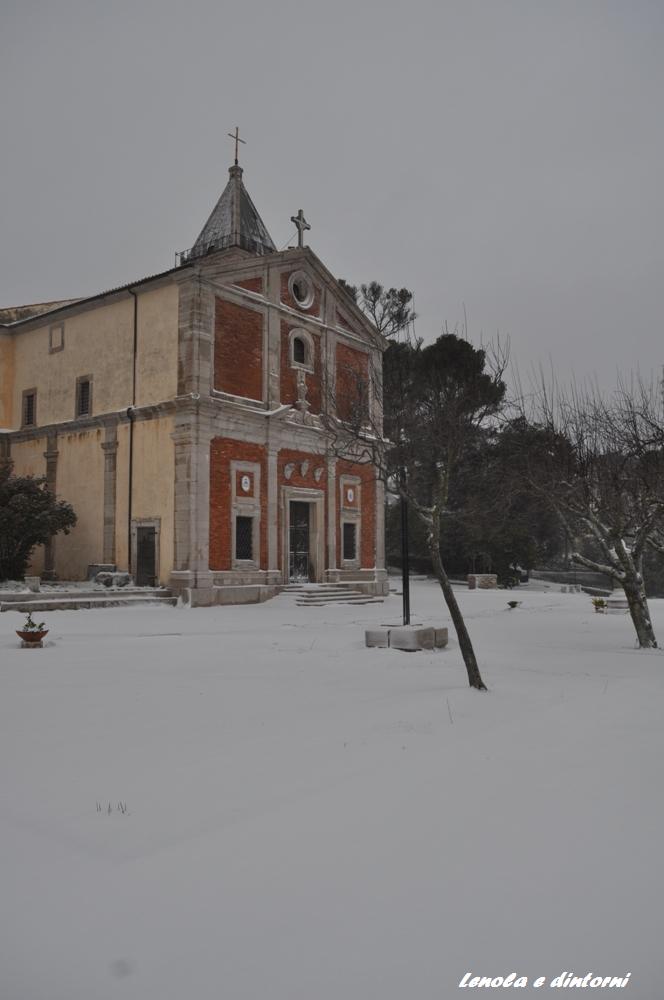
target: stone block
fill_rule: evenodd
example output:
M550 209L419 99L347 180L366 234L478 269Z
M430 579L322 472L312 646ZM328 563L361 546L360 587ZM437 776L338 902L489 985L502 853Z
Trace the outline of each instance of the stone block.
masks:
M497 589L497 574L468 574L467 579L469 589Z
M374 647L381 648L387 648L390 644L390 629L386 628L365 630L365 645L370 648Z
M37 593L40 591L40 577L36 576L27 576L23 579L30 592Z
M434 628L434 643L436 648L443 648L447 646L448 642L448 628Z
M390 644L391 648L398 649L405 651L414 651L422 649L431 650L434 648L435 640L435 630L432 628L423 628L401 627L390 630Z

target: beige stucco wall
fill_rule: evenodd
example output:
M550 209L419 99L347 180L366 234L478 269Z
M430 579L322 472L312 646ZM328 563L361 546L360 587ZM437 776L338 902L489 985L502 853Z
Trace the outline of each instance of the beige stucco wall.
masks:
M127 408L132 403L134 302L130 295L115 302L100 305L32 330L14 331L14 360L13 412L9 414L10 426L20 426L23 390L37 388L37 422L38 426L72 420L75 416L76 381L79 376L91 375L93 380L92 399L94 415ZM138 293L137 405L159 402L175 396L177 383L178 329L178 287L174 284ZM49 328L64 322L64 349L49 354Z
M133 312L131 301L124 300L96 308L64 320L64 349L49 354L49 326L15 332L14 426L20 426L22 393L26 389L37 388L37 422L39 426L73 420L75 415L76 380L78 376L93 375L93 413L113 411L127 406L131 387L131 355Z
M55 542L55 571L60 580L82 580L86 579L88 564L101 562L103 546L103 492L104 458L101 446L104 431L96 429L90 431L59 434L57 443L58 455L56 490L59 497L71 503L77 515L77 525L67 536L57 535Z
M8 429L13 426L12 422L14 375L14 345L12 337L4 331L0 331L0 429Z
M178 307L179 287L173 284L156 290L140 293L138 300L138 332L137 406L173 399L177 391L178 351Z
M11 458L14 474L18 476L44 476L46 471L45 451L47 446L46 437L41 437L19 442L11 442Z
M160 519L159 581L163 584L168 584L173 565L174 551L174 444L171 437L173 426L173 418L166 417L160 419L137 422L134 427L133 493L132 519ZM128 528L128 452L129 429L126 424L119 427L117 460L116 533L116 556L118 568L127 568Z

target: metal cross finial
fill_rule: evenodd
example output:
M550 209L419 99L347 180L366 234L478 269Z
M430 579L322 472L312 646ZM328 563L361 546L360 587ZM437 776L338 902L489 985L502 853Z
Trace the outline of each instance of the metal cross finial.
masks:
M239 143L246 144L246 141L239 137L239 128L236 126L234 133L227 133L228 137L234 139L235 143L235 166L239 165L238 164L238 154L239 150L238 145Z
M291 217L291 220L295 225L298 231L298 247L303 247L303 238L305 230L310 230L311 226L306 221L304 217L303 210L299 209L297 216Z

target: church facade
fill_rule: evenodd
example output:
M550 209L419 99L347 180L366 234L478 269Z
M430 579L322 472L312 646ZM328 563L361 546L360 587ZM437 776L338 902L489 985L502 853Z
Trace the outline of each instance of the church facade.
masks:
M0 457L10 458L16 474L43 475L57 495L71 502L79 518L76 529L35 553L32 571L48 579L81 580L97 565L129 570L137 584L169 586L196 605L264 600L290 581L351 582L370 593L385 593L383 487L374 468L338 451L330 435L331 421L343 418L345 388L351 394L354 380L367 383L372 428L381 425L381 399L370 373L380 371L383 339L314 253L302 244L303 216L293 220L300 226L300 245L278 252L243 183L238 163L230 168L228 183L196 242L173 269L87 299L0 310Z

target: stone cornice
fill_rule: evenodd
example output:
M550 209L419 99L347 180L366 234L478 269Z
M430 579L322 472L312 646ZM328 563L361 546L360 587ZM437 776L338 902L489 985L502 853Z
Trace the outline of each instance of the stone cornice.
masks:
M172 414L176 411L176 400L169 400L158 403L128 408L132 411L131 418L127 409L86 417L82 417L58 423L53 423L27 428L0 431L2 435L14 442L28 441L55 434L66 434L105 428L109 426L126 423L131 419L137 422L155 419Z

